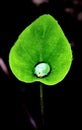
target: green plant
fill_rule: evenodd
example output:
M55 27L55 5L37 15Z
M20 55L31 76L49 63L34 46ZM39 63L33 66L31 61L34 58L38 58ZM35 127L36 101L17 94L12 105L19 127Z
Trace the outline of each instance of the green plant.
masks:
M72 62L72 52L71 47L65 35L57 21L52 16L48 14L44 14L38 18L32 23L27 27L25 29L19 36L18 39L13 46L10 51L9 56L9 64L12 72L16 77L19 80L26 83L39 82L40 82L40 94L42 107L41 110L43 114L43 98L42 85L44 84L50 86L50 85L54 85L58 83L64 79L70 69Z

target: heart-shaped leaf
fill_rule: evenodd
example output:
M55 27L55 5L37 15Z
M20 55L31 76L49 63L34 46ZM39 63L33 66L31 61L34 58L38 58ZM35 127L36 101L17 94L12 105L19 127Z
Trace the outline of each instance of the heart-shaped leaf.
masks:
M12 72L16 77L18 79L21 81L28 83L38 81L47 85L52 85L56 84L64 79L70 69L72 62L72 52L71 47L65 35L57 21L52 16L48 14L44 14L38 18L32 23L27 27L24 30L19 36L17 40L11 49L9 55L9 64ZM50 71L46 76L45 73L46 72L43 72L45 76L40 76L35 75L35 66L37 69L37 64L41 64L42 63L46 64L50 66ZM43 68L43 70L47 70L48 71L46 68ZM41 68L40 66L40 70L41 72ZM41 75L40 73L39 75Z

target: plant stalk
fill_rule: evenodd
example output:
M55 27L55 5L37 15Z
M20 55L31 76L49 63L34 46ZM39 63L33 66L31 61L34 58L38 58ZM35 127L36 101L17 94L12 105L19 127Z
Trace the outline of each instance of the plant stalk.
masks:
M40 100L41 110L41 114L42 124L43 129L44 127L44 108L43 95L43 85L44 84L40 83Z

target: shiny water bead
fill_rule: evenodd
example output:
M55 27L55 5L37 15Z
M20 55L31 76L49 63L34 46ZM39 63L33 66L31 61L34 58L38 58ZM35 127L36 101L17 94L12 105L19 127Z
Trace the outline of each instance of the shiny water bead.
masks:
M40 63L36 65L34 69L34 73L37 77L41 78L48 75L50 71L50 66L46 63Z

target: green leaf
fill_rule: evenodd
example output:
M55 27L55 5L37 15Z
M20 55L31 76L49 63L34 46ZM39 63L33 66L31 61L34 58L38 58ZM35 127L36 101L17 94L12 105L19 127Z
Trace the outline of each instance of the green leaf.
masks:
M48 14L44 14L38 18L32 23L27 27L24 30L19 36L17 40L11 49L9 55L9 64L12 72L16 77L19 80L28 83L34 82L38 81L47 85L53 85L58 83L63 80L69 71L72 63L72 52L71 47L63 31L57 21L52 16ZM37 77L34 73L35 67L38 63L42 63L40 62L46 63L50 66L51 70L49 74L47 76L40 78L42 77Z

